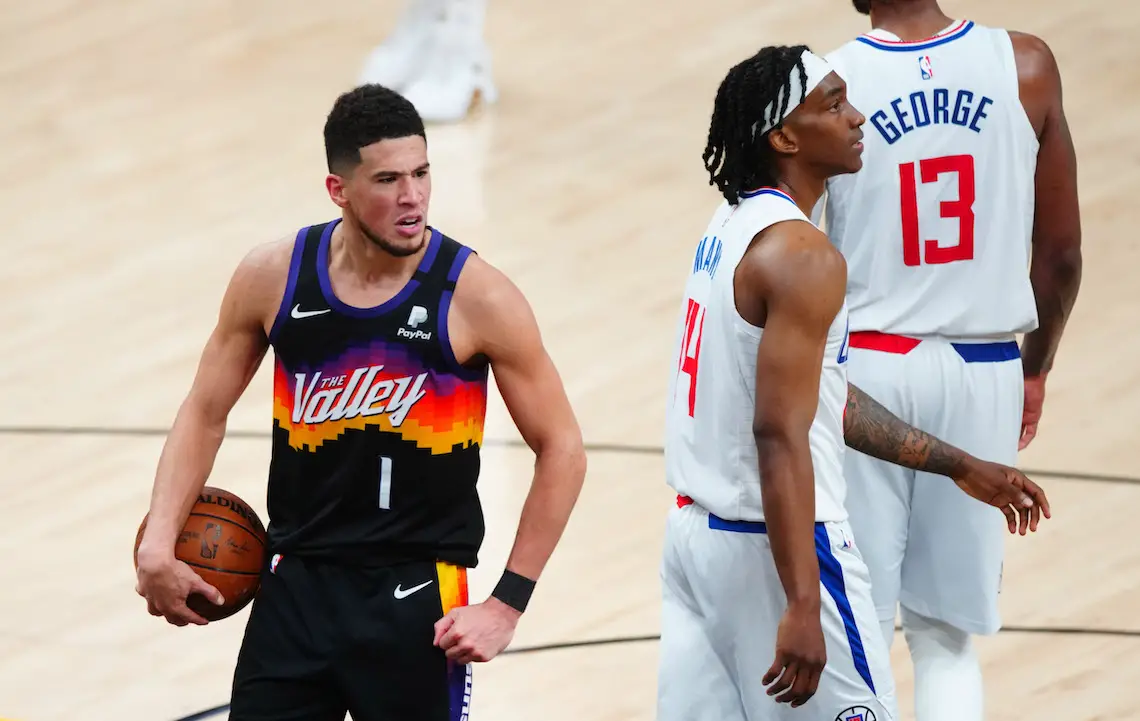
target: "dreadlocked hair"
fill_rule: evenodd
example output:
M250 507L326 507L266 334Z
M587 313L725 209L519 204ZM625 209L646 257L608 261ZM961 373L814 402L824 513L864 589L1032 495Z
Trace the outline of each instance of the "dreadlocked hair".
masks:
M776 185L773 153L768 143L767 134L755 134L752 128L770 124L777 128L792 94L792 69L798 68L800 100L807 94L806 73L800 58L807 45L765 47L753 56L731 68L719 86L716 96L703 160L710 177L709 185L716 185L729 203L736 205L741 193L751 188Z

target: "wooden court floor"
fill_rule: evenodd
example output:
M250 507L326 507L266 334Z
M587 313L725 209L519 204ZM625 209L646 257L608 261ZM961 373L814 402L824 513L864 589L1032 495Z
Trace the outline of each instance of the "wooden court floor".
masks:
M147 498L163 436L190 381L229 273L250 246L334 216L323 187L322 121L335 95L351 86L362 58L391 26L398 0L199 2L0 0L0 204L5 228L0 268L3 497L7 515L0 529L0 716L25 721L171 721L225 703L245 615L204 628L176 629L148 616L134 590L131 547ZM658 622L657 568L664 517L671 501L658 452L676 304L691 250L719 197L707 184L700 159L715 88L726 69L764 44L805 42L825 52L865 28L846 0L771 1L591 0L579 3L489 0L488 29L502 103L459 126L429 130L435 185L431 221L509 273L529 296L593 450L582 501L517 633L514 648L625 638L627 642L517 652L475 669L473 721L645 721L653 718ZM1056 516L1038 535L1009 542L1002 607L1010 630L980 642L990 719L1140 719L1140 551L1131 522L1140 494L1136 454L1140 401L1136 221L1140 158L1132 130L1140 121L1134 39L1140 32L1140 7L1123 0L1085 4L1047 0L945 0L948 13L1040 34L1050 42L1063 68L1069 117L1078 148L1085 245L1085 283L1054 373L1038 440L1021 457L1051 493ZM490 411L483 492L490 530L471 595L484 598L506 557L533 462L496 398ZM236 410L210 483L234 490L263 511L270 414L269 374L262 369ZM905 718L912 718L912 668L900 637L892 653Z

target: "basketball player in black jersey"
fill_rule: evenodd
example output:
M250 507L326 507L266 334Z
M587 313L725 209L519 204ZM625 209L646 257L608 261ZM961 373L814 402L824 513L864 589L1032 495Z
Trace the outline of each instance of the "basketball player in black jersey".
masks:
M270 347L274 352L273 442L268 484L269 556L235 669L230 718L235 721L340 720L350 711L355 721L440 721L467 718L471 662L490 660L508 644L532 590L561 535L583 483L585 459L579 427L525 297L501 272L427 223L431 181L423 123L410 102L386 88L369 84L339 97L326 121L327 188L342 217L254 249L239 265L224 296L218 323L159 460L146 532L138 552L138 587L151 612L177 625L206 623L185 604L191 592L217 601L219 593L173 555L174 540L207 478L224 433L227 416ZM466 569L475 566L485 529L476 487L490 369L504 401L537 460L533 482L504 575L486 602L467 606Z

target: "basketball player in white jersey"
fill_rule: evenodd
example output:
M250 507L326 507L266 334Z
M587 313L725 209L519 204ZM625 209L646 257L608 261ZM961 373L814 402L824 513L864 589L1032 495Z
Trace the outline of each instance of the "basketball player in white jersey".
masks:
M890 721L899 717L887 649L877 627L868 574L845 518L844 444L877 457L949 477L967 493L1003 510L1011 532L1032 530L1048 507L1041 490L1014 469L981 461L903 423L846 381L848 350L844 259L808 217L829 176L859 170L863 116L846 101L844 83L822 59L799 47L769 47L731 69L718 89L705 156L706 168L724 196L695 252L683 297L667 406L666 475L679 500L668 518L662 567L663 601L657 721L748 721L776 719ZM928 481L952 487L950 479Z
M986 460L1010 465L1035 435L1049 371L1079 286L1081 258L1074 150L1062 109L1060 75L1048 47L1038 38L948 17L934 0L854 0L856 9L870 16L873 29L826 56L847 81L850 101L868 116L862 171L828 181L825 230L847 260L850 330L849 377L898 416ZM851 522L869 567L882 634L892 641L897 606L915 667L917 720L983 719L982 677L969 635L995 633L1001 625L998 605L1003 559L1001 516L995 510L909 470L853 452L846 457L846 477L860 480L847 499ZM1014 336L1027 334L1020 350Z

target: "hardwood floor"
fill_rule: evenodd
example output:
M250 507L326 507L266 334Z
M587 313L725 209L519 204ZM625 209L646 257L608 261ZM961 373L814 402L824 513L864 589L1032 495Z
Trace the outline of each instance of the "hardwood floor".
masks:
M366 53L385 36L401 6L396 0L203 2L0 0L0 91L9 99L0 118L0 207L7 218L0 295L7 321L0 336L4 499L13 517L0 527L0 713L22 721L118 719L168 721L225 703L246 613L205 628L176 629L150 617L135 591L130 547L146 506L163 435L185 393L233 266L250 246L334 217L325 190L321 124L336 94L352 85ZM822 53L864 30L864 19L838 0L777 3L622 0L578 4L491 0L486 24L502 98L461 125L428 129L435 184L431 221L507 272L529 297L591 444L659 446L677 302L692 249L719 197L707 184L700 158L716 86L726 69L764 44L806 42ZM1039 34L1050 43L1063 69L1068 116L1078 149L1085 246L1084 284L1049 389L1040 436L1020 459L1026 467L1060 473L1040 478L1052 496L1056 517L1035 537L1010 539L1002 608L1010 627L1140 630L1133 615L1140 587L1140 554L1126 510L1140 500L1137 483L1080 480L1080 472L1139 476L1135 461L1140 401L1136 222L1140 161L1132 130L1140 120L1131 40L1140 34L1140 7L1120 0L1084 5L1048 0L946 0L949 13ZM516 636L515 647L647 635L659 631L657 566L665 513L671 501L659 455L649 450L594 449L582 501ZM1140 718L1135 636L1008 631L980 642L990 720ZM472 721L640 721L654 718L657 646L651 640L508 655L476 669ZM474 599L488 594L508 551L533 463L497 398L490 409L482 489L490 532L471 590ZM211 482L240 494L263 514L271 396L266 363L235 410ZM912 669L901 636L892 649L904 718L912 718Z

